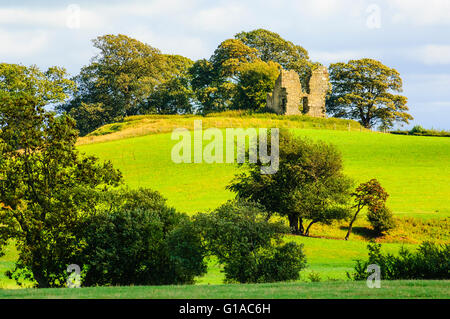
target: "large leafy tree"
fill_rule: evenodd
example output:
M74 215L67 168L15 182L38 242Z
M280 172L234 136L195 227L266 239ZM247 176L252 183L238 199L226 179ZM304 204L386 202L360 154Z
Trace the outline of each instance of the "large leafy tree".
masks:
M233 98L236 92L236 85L239 68L245 64L253 61L256 57L256 50L248 47L239 40L233 39L229 39L222 42L214 52L209 60L203 59L196 62L190 70L192 87L195 93L196 99L200 105L201 112L206 113L216 111L223 111L232 108L233 102Z
M407 113L408 109L406 97L395 93L402 92L402 80L398 71L383 64L379 61L372 59L361 59L359 60L351 60L347 63L339 63L331 64L329 68L332 87L332 94L328 97L326 105L327 111L332 115L336 117L350 118L358 120L365 128L371 128L378 123L385 128L392 127L395 122L403 122L408 123L413 117Z
M90 124L88 131L95 129L100 124L96 119L101 115L106 123L119 120L125 116L139 114L149 95L160 85L168 80L185 72L191 66L192 61L182 56L162 54L159 50L137 40L124 35L103 35L93 40L93 46L100 51L92 60L90 64L82 68L80 74L75 77L78 89L70 102L60 108L61 111L71 112L72 116L78 121L86 121L83 117L87 111L79 112L73 109L80 107L94 112L88 112L92 117L88 124ZM86 133L86 124L81 132Z
M234 108L238 109L257 110L263 110L266 106L266 102L267 92L272 91L276 80L279 74L279 64L269 61L267 63L258 59L255 61L250 63L246 63L240 66L238 74L236 93L233 100Z
M53 113L46 111L45 107L63 102L68 97L68 90L73 86L73 82L66 80L64 69L52 68L44 73L33 67L27 68L23 66L0 64L0 200L1 204L0 217L0 241L11 238L15 240L19 255L15 269L9 274L19 282L23 279L30 279L39 287L62 286L67 275L66 267L73 262L73 257L82 245L77 237L79 222L85 216L93 212L96 194L99 187L118 184L122 178L120 172L112 168L111 163L98 163L94 156L80 156L75 147L77 136L74 120L66 115L56 117Z
M329 223L335 220L347 218L349 214L348 203L350 199L351 181L343 174L342 159L340 154L334 146L320 142L314 142L294 136L288 131L281 131L279 138L279 169L273 174L261 174L261 167L265 165L261 162L245 164L245 172L238 174L227 188L236 193L238 198L243 198L262 204L271 214L275 213L288 218L292 232L308 235L311 226L316 223ZM309 225L305 228L302 223L308 219ZM270 149L277 146L269 144Z
M249 47L257 50L257 57L263 61L267 62L272 61L278 63L285 69L291 69L296 71L299 75L303 88L308 89L308 84L311 73L311 69L315 65L310 61L307 50L302 47L284 39L278 33L263 29L257 29L249 32L241 32L235 35L235 38L240 40Z

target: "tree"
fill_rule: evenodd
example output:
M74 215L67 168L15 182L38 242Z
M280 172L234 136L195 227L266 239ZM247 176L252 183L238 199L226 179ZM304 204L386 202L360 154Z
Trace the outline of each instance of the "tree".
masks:
M76 126L78 130L80 135L85 135L91 132L93 128L99 127L112 121L112 119L106 111L104 107L103 103L86 103L82 102L78 107L72 108L69 114L76 122Z
M260 60L257 60L253 62L242 64L239 69L236 94L233 100L234 108L237 109L253 110L255 111L264 109L266 106L266 102L267 92L272 91L276 80L279 74L279 64L270 61L267 63Z
M372 207L368 210L367 219L372 226L376 234L379 236L395 227L395 223L392 212L389 208L384 205L380 206L376 206Z
M142 113L171 114L184 114L193 112L193 107L192 100L194 95L189 83L189 79L186 77L181 78L174 78L162 84L153 92L149 95L147 102L147 106L143 107Z
M354 215L350 221L347 234L346 233L345 240L349 240L348 239L351 233L353 224L357 218L360 211L365 207L367 207L371 210L376 210L382 207L385 203L389 195L388 194L376 179L372 179L365 183L361 183L352 194L355 204L352 208L356 210Z
M103 199L104 205L99 212L87 221L84 230L83 237L86 242L86 248L81 252L78 260L83 266L83 285L87 286L104 285L149 285L193 283L194 277L204 274L207 268L204 259L205 250L198 231L187 215L176 212L173 208L167 206L166 201L159 193L148 189L142 189L134 190L123 189L105 193Z
M200 105L201 112L205 113L223 111L232 108L233 102L233 98L236 92L236 86L238 71L243 64L251 62L256 58L256 50L248 47L239 40L233 39L229 39L222 42L214 52L208 61L204 59L197 61L189 71L195 96Z
M298 73L303 88L308 89L310 74L311 76L311 67L315 66L309 59L307 50L302 47L284 39L279 34L263 29L258 29L248 32L241 32L235 35L235 38L240 40L249 47L257 50L257 57L265 62L271 61L279 64L286 70L294 70Z
M225 280L231 282L247 283L252 282L268 282L294 280L299 278L299 271L305 267L306 261L301 245L290 243L283 244L282 237L289 229L280 222L266 220L266 213L261 205L243 200L230 201L209 213L201 213L194 216L194 223L198 226L207 249L211 254L217 257L220 263L224 264Z
M164 55L159 50L137 40L124 35L103 35L93 40L94 47L100 51L92 60L90 64L82 68L79 75L75 77L78 88L70 102L60 107L59 111L71 112L73 108L84 107L81 103L97 105L102 102L102 112L107 123L120 120L125 116L139 114L149 95L153 92L155 88L168 80L185 73L192 64L190 59L176 55ZM92 121L88 131L92 131L100 124L96 121ZM83 122L83 132L87 130Z
M408 113L407 98L394 92L402 92L402 81L399 72L392 68L387 67L377 60L369 59L362 59L358 60L351 60L347 63L339 63L331 64L329 68L332 87L332 94L327 98L326 107L328 112L335 117L349 118L359 120L362 125L367 128L372 128L376 123L380 123L382 127L387 128L392 127L395 122L403 122L408 123L413 117Z
M75 121L66 115L57 117L52 113L45 110L43 106L60 103L68 97L67 92L73 83L64 77L65 73L64 69L52 68L43 74L35 67L26 68L22 66L1 64L0 69L0 201L2 205L0 216L1 236L14 239L19 253L15 268L9 275L20 283L21 279L30 279L39 287L63 286L67 277L66 267L73 262L72 257L83 245L76 236L80 230L79 221L93 212L97 194L101 187L117 186L121 179L121 174L108 162L100 164L94 156L80 156L75 147L77 136Z
M346 218L348 214L347 204L350 194L351 181L342 172L342 159L340 154L333 145L312 141L294 136L287 131L281 131L279 139L279 170L273 174L261 174L262 162L244 164L245 172L237 175L227 188L236 193L236 197L250 200L263 205L270 214L276 213L288 218L292 233L308 235L312 225L316 223L329 223L334 220ZM310 222L307 228L303 228L303 223L307 218ZM268 142L270 150L275 146Z

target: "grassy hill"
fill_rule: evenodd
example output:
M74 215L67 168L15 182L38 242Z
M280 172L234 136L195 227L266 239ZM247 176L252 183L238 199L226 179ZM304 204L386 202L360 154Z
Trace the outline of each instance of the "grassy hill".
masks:
M171 140L170 132L177 127L193 128L193 119L202 119L204 128L213 127L284 127L292 129L298 135L335 144L343 154L345 172L358 183L377 178L390 194L388 204L393 210L398 222L397 229L380 241L385 241L384 250L396 253L404 242L412 249L423 240L432 239L441 242L449 242L450 230L450 139L442 137L405 136L379 133L366 130L353 121L334 119L323 119L293 116L260 115L250 116L237 112L207 116L141 116L128 118L122 123L106 125L78 141L79 150L88 154L94 154L104 160L111 160L123 173L126 185L133 188L148 187L160 191L172 206L189 214L214 208L234 196L224 188L239 170L235 164L176 164L171 161L171 149L178 142ZM288 235L287 239L304 243L309 266L302 274L301 282L308 281L308 274L313 271L319 274L322 280L346 279L346 271L352 270L355 258L365 258L367 241L370 237L365 219L361 216L356 224L350 241L322 238L308 238ZM343 239L346 232L346 223L329 226L314 225L311 235ZM11 268L17 255L12 244L6 256L0 258L0 287L13 287L14 283L5 279L3 275L4 270ZM223 277L219 266L211 259L206 277L198 278L199 284L220 284ZM138 296L149 291L139 288L129 296ZM200 296L198 291L191 296ZM112 299L117 292L111 292ZM166 296L163 291L159 296Z
M231 117L232 118L212 117L202 119L204 128L217 124L217 127L290 127L296 134L315 139L319 139L335 144L343 153L345 172L358 183L373 178L378 178L390 195L388 203L397 215L421 217L425 218L446 217L450 212L450 140L445 138L393 135L367 131L354 126L354 130L347 131L349 121L333 119L316 119L319 123L304 121L287 120L286 117L275 118ZM143 132L153 129L164 131L170 127L183 127L192 128L195 117L182 117L176 116L163 118L147 116L129 122L138 122L133 124L120 124L126 127L114 133L87 137L80 139L80 151L96 155L103 159L111 160L124 174L126 184L132 187L150 187L160 191L177 209L191 213L197 211L213 208L233 196L224 189L238 169L234 164L175 164L170 160L171 148L177 143L171 139L171 133L164 133L139 136ZM97 130L96 134L108 129L104 127ZM133 134L138 137L124 138ZM334 124L343 130L334 129ZM317 124L316 128L310 127ZM309 128L298 128L304 126Z

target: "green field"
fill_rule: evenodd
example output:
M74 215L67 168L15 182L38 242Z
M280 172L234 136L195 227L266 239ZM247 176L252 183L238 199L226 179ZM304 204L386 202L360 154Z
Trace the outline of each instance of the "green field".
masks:
M346 282L338 281L307 283L245 284L188 286L145 286L123 287L102 287L73 289L65 288L43 289L28 289L0 290L0 299L13 298L34 298L38 299L71 298L91 298L114 299L119 298L142 299L274 299L278 298L293 299L301 298L358 299L370 299L374 298L393 299L410 298L433 299L437 298L444 299L450 298L450 281L381 281L381 288L368 288L365 282Z
M345 172L358 183L377 178L390 195L388 204L399 219L413 218L398 228L409 226L403 234L400 230L382 246L385 251L396 253L401 246L403 241L416 244L425 239L438 239L442 242L448 242L450 209L450 139L443 137L427 137L384 134L357 129L345 130L347 122L335 121L320 129L326 121L321 118L321 122L307 122L307 129L300 129L306 124L283 120L283 126L291 128L296 134L317 140L322 140L335 144L343 155ZM367 258L367 239L362 234L367 224L361 216L355 225L354 234L349 241L321 238L310 238L287 235L287 239L303 243L308 262L308 268L302 272L300 281L296 283L265 285L241 285L211 286L222 283L223 275L214 259L209 261L208 274L197 279L198 286L190 287L133 287L83 289L75 291L61 290L0 290L0 297L22 297L51 298L56 294L61 297L148 298L200 298L207 297L226 298L230 296L246 298L269 298L273 297L292 298L350 298L361 297L365 298L448 297L448 282L390 282L385 285L391 289L367 289L366 284L345 282L347 271L351 271L357 258ZM191 214L212 209L234 196L224 189L239 169L233 164L176 164L171 161L171 149L178 142L171 140L171 133L153 133L168 132L169 125L187 124L194 119L176 117L177 122L143 117L152 126L130 126L126 134L119 129L116 133L84 139L78 148L82 152L95 155L104 160L111 160L115 167L122 171L126 185L132 188L147 187L160 191L176 209ZM17 256L14 246L9 245L6 256L0 258L0 288L13 288L16 284L4 277L3 272L12 267ZM343 238L345 227L341 224L329 226L315 225L312 235L320 235L323 231L328 237ZM208 127L216 123L220 128L245 124L245 118L209 122ZM264 127L264 124L276 124L272 120L267 123L260 119L252 119L248 126ZM308 274L313 271L320 275L322 283L309 283ZM410 249L418 246L407 244Z
M305 129L294 129L297 134L315 139L320 139L335 144L343 153L345 172L357 182L362 182L374 178L378 179L390 195L388 204L397 215L413 216L427 218L450 216L450 138L441 137L404 136L369 132ZM214 208L234 196L224 189L238 169L232 164L176 164L171 161L171 150L176 141L171 140L171 133L150 135L107 142L79 146L80 151L96 155L103 159L111 160L115 166L123 172L126 184L132 187L150 187L159 191L168 199L168 203L180 210L190 213Z

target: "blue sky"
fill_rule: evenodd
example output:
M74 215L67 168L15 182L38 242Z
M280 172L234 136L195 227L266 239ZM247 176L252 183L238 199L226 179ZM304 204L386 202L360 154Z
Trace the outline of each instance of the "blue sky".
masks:
M28 64L35 64L42 68L57 65L64 66L73 76L96 53L90 41L99 35L122 33L133 37L160 49L164 53L182 54L193 59L208 58L221 41L233 37L235 33L260 28L266 28L307 49L312 60L320 62L327 66L333 62L366 57L378 59L388 66L396 68L401 74L404 84L403 94L407 96L410 112L415 118L408 127L418 123L427 128L450 129L450 0L367 0L322 0L222 1L182 0L126 1L13 1L0 0L0 62Z

